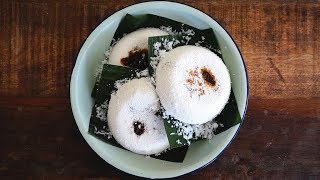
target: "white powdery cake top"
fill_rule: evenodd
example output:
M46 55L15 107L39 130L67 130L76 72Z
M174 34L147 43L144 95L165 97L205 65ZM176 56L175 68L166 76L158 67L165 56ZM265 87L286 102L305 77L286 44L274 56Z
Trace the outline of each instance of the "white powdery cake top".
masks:
M164 31L157 28L144 28L133 32L126 35L117 42L112 49L112 50L109 57L109 64L117 65L122 66L121 62L121 59L129 56L129 52L133 51L138 50L148 49L148 37L168 35L168 33Z
M113 136L117 142L127 149L136 153L147 155L160 153L169 147L169 144L162 119L154 114L159 111L160 105L159 100L154 87L151 83L150 78L143 78L130 80L121 86L116 93L112 94L109 104L108 115L108 126Z
M220 58L215 54L206 48L194 46L180 46L166 53L166 55L160 61L156 70L156 91L167 114L185 123L192 124L202 124L212 120L221 112L228 101L231 90L231 82L228 70Z

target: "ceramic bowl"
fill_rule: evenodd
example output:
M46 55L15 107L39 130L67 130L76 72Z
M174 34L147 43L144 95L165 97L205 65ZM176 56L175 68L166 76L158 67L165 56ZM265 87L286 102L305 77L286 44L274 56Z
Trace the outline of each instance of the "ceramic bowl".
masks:
M95 82L94 74L99 64L104 57L104 52L108 47L115 31L121 19L128 13L133 15L146 14L153 14L165 17L179 21L201 29L212 28L215 32L217 36L225 63L232 75L232 85L241 117L244 118L246 110L248 98L248 81L246 69L244 61L238 48L234 41L228 33L219 23L209 16L201 11L189 6L177 3L160 1L154 2L146 2L132 5L115 13L102 22L88 37L82 47L78 55L72 75L70 88L71 102L73 114L78 127L82 135L92 149L109 164L123 171L136 176L151 178L163 178L176 177L191 172L207 165L217 159L233 140L240 128L241 124L235 126L209 140L198 141L190 146L183 162L179 163L165 161L152 158L148 158L108 144L88 134L88 128L91 112L94 102L90 95Z

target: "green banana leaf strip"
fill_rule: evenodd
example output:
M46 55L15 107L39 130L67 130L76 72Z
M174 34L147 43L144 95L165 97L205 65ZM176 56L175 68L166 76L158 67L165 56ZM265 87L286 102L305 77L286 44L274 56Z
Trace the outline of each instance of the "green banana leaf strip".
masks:
M177 120L169 116L168 118L163 118L165 128L169 142L171 150L172 149L178 148L180 147L184 147L188 148L188 143L186 139L185 139L181 136L177 134L178 128L177 128L174 126L172 126L172 122ZM163 111L159 113L162 114L163 112ZM179 142L181 143L178 143Z
M238 108L235 97L233 91L231 91L230 97L228 102L223 110L220 115L215 118L215 121L219 124L223 124L223 126L217 126L219 127L215 130L214 134L218 134L240 123L241 123L242 120L238 110Z
M216 117L215 120L219 125L217 129L215 130L214 134L218 134L241 122L241 118L238 109L234 94L232 89L229 100L227 104L221 113L221 114ZM208 38L207 36L213 36L214 33L212 29L206 29L199 32L199 33L192 36L188 44L199 45L205 47L218 54L222 58L220 52L220 48L216 46L217 44L215 38ZM174 125L173 127L172 121L178 121L170 116L166 118L163 118L165 126L166 131L170 145L171 149L183 146L187 144L187 140L184 139L182 135L178 135L177 130L178 130ZM154 43L160 42L161 44L160 49L168 51L163 44L166 40L173 41L171 40L178 39L182 42L183 38L182 36L174 36L171 35L167 36L149 37L148 41L149 53L149 61L153 61L150 59L155 56L154 51L155 53ZM149 68L149 72L150 72L152 76L155 70L150 64ZM186 45L185 43L180 43L179 43L172 47L176 47ZM192 142L196 141L201 139L199 137L198 139L193 139L188 141ZM201 41L202 37L200 37L206 35L205 41ZM161 112L158 113L162 115L164 111L163 107Z

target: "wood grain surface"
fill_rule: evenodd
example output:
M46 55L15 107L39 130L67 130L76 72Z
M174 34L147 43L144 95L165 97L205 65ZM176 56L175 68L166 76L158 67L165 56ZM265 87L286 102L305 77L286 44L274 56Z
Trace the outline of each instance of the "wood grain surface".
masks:
M250 83L250 97L247 115L242 128L237 138L219 159L205 168L180 178L187 179L201 178L208 179L320 179L320 1L302 1L234 1L182 0L181 2L195 7L212 16L224 26L236 41L246 62ZM85 0L71 0L67 1L57 0L0 0L0 121L0 179L33 178L57 179L82 178L134 178L118 170L105 162L90 149L78 130L71 111L69 96L69 83L75 59L82 44L93 29L106 18L118 10L140 1L128 0L121 1Z

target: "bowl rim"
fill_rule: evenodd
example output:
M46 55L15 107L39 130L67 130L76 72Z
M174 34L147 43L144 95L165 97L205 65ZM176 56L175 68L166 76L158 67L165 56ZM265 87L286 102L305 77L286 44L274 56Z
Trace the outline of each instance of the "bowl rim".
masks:
M192 173L196 171L204 168L220 157L230 145L232 143L239 132L243 123L247 110L248 105L249 93L249 81L248 74L245 62L242 54L238 46L235 41L230 34L219 21L218 21L210 15L197 8L187 4L179 2L169 1L153 1L149 2L140 2L129 5L118 10L107 17L96 26L93 31L91 31L82 44L80 49L77 54L76 61L75 61L71 77L70 88L70 96L71 106L74 118L78 128L81 134L87 143L96 154L106 162L111 165L124 172L134 176L152 178L170 178L182 176ZM74 91L76 85L75 84L77 77L77 71L80 65L79 66L78 60L85 51L83 47L87 44L90 44L93 37L96 33L97 29L102 28L102 24L108 19L113 18L118 14L130 8L134 8L136 6L146 5L147 4L165 4L183 7L184 8L188 8L210 18L210 20L216 23L224 30L231 40L235 46L241 58L246 80L246 97L245 104L243 112L243 116L241 117L241 121L236 131L228 143L216 157L212 159L207 163L190 171L185 172L174 175L170 174L167 174L163 176L153 176L151 177L144 174L137 174L134 170L130 169L125 169L117 165L112 161L108 158L108 161L99 154L92 144L90 144L84 133L86 133L81 128L79 120L80 118L77 112L78 109L75 104L75 99L76 99Z

